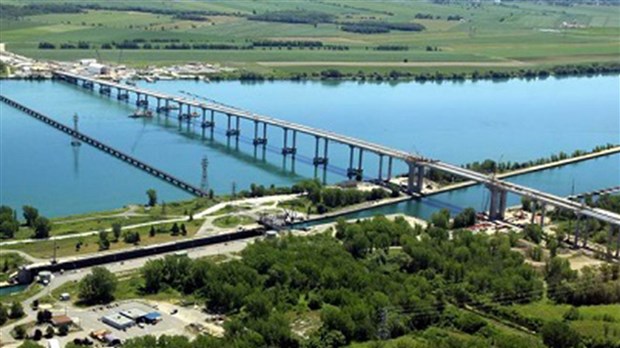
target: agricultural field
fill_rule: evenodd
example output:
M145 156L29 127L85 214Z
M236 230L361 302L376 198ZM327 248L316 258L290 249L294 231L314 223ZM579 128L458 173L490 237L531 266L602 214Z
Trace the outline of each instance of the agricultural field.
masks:
M11 17L4 16L0 23L2 38L9 50L27 56L42 59L70 60L89 57L99 58L106 62L138 66L153 65L168 65L194 61L209 62L252 72L277 76L319 72L328 69L338 69L345 72L384 72L388 71L468 73L478 70L514 71L520 69L546 68L557 65L617 62L620 55L620 6L580 6L562 7L515 1L499 5L484 0L478 7L468 2L437 4L427 1L380 2L374 1L357 1L353 3L337 1L278 1L218 2L126 1L110 3L94 2L105 7L82 8L80 13L53 13ZM284 10L290 16L284 21L268 19ZM289 19L303 17L309 14L314 17L302 23L293 23ZM376 29L377 22L392 29L370 33L366 31ZM425 26L422 31L398 28L415 24ZM319 46L294 45L295 42L318 42ZM38 48L42 42L54 45L53 49ZM130 47L118 48L121 42L138 43ZM24 3L15 1L5 1L7 5ZM79 41L87 45L77 48ZM270 42L266 47L259 42Z

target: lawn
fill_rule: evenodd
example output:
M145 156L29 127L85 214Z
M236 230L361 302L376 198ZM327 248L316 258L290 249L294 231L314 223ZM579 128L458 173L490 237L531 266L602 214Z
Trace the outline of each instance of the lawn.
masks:
M243 215L228 215L226 216L218 217L213 221L213 225L217 227L224 228L230 228L238 226L247 225L251 224L255 222L251 217Z
M99 251L99 235L89 235L91 236L68 238L55 241L51 240L43 240L30 243L26 243L6 246L5 249L19 250L38 258L51 259L54 254L54 246L56 246L56 257L59 258L94 253ZM149 235L150 227L143 227L130 230L140 232L140 241L139 245L143 246L162 243L180 239L187 237L182 236L172 236L170 232L172 224L168 223L154 226L157 233L152 237ZM201 225L204 220L194 220L184 222L189 237L193 236ZM122 236L120 241L110 243L110 250L116 250L135 247L133 245L122 242ZM107 237L112 241L113 237L110 232ZM77 246L78 242L82 245L78 248Z
M340 67L336 64L317 67L317 62L351 62L359 65L346 70L378 72L391 67L364 63L415 61L420 62L518 62L520 67L544 67L550 65L618 61L620 7L590 6L557 7L526 2L512 2L508 5L494 5L489 2L477 7L461 2L443 5L422 1L389 2L359 1L352 3L333 1L314 2L309 0L294 2L267 1L260 2L156 2L146 5L142 2L113 3L118 11L91 10L76 14L49 14L2 20L0 30L9 50L32 57L66 60L99 56L105 61L139 66L176 64L191 61L207 61L277 76ZM324 44L347 46L348 50L271 49L231 50L155 50L132 50L100 49L101 44L135 39L172 39L184 43L212 43L245 45L257 40L316 40ZM327 13L336 17L336 23L302 24L267 22L248 20L249 14L280 10L294 10L298 8ZM422 32L393 31L383 34L361 34L342 31L339 23L364 21L370 18L392 23L419 22L427 28ZM158 9L217 11L200 21L181 19L168 14L122 11L131 4ZM36 47L42 41L58 44L86 41L98 49L41 50ZM453 67L436 67L432 70L469 73L472 69L464 65ZM408 47L407 51L376 51L378 45L398 45ZM294 67L270 66L265 62L306 62ZM427 72L428 66L398 67L398 71ZM433 15L432 19L415 19L418 14ZM505 71L516 67L502 66L494 69ZM462 20L447 20L448 16L460 16ZM427 46L438 49L427 53ZM564 23L573 24L574 28L567 28Z

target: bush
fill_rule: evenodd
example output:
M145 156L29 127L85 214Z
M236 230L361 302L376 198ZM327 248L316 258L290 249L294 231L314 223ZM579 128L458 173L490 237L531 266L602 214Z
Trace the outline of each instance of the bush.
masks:
M579 346L581 340L579 334L568 325L565 323L558 321L548 321L542 328L543 343L549 347L558 348L571 348Z

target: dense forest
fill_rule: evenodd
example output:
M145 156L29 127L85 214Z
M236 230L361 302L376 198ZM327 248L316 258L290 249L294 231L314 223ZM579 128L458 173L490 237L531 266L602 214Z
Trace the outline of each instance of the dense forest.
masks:
M412 226L400 217L391 221L382 216L373 219L352 223L339 221L335 229L335 239L327 234L304 237L286 236L278 240L266 240L255 243L243 251L240 259L218 264L203 260L192 260L186 257L172 256L147 262L142 271L145 293L155 293L170 288L202 298L208 311L228 315L225 338L200 337L194 344L182 338L165 338L165 340L182 340L180 347L255 347L260 346L285 347L337 347L352 343L409 336L417 337L419 347L459 347L468 345L454 336L438 338L429 333L438 328L475 336L475 347L534 347L540 342L535 339L519 339L492 329L487 322L466 310L471 307L484 309L495 304L506 305L536 301L545 296L544 281L550 283L550 297L561 303L606 303L617 299L599 300L600 291L582 291L575 298L558 297L569 293L558 285L597 281L618 285L618 267L609 267L604 270L591 269L581 276L569 270L559 259L552 258L543 274L525 263L522 255L511 250L520 236L514 233L489 236L464 230L451 231L432 225L425 229L419 226ZM291 314L319 313L320 327L301 334L291 330ZM131 340L126 347L169 347L148 337ZM546 330L546 325L517 317L535 330ZM576 334L570 328L559 334L568 340ZM509 311L496 311L498 316L510 317L516 315Z

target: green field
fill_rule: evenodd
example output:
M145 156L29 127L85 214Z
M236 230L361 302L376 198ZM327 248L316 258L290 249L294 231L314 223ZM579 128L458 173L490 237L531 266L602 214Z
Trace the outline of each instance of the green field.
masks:
M110 5L119 9L86 10L82 13L56 13L2 19L0 25L2 40L10 51L36 58L67 60L99 56L103 61L141 66L152 64L164 65L194 61L217 63L277 77L301 73L310 74L333 68L348 72L388 72L392 70L412 72L436 72L509 71L550 67L554 65L617 62L620 54L620 6L579 6L565 7L541 5L530 2L511 2L503 6L483 1L481 6L473 7L464 2L445 6L425 1L385 2L371 1L357 1L353 3L338 1L185 2L157 1L145 2L127 1ZM346 46L347 50L336 50L303 48L203 49L175 50L163 48L164 44L158 49L101 49L102 44L137 39L151 42L155 39L177 40L188 44L201 43L243 46L256 41L319 41L324 45ZM248 16L274 11L298 9L317 11L335 16L334 22L315 24L270 22L250 20ZM419 23L427 27L423 32L393 31L380 34L360 34L341 30L342 23L359 22L369 20L390 23ZM203 16L204 20L189 20L158 12L162 10L181 11L217 11ZM87 41L91 49L39 49L38 44L44 41L57 45ZM394 45L406 47L403 51L376 50L379 45ZM126 11L127 6L139 6L146 10L139 12ZM415 19L417 14L433 15L433 19ZM447 16L461 16L461 20L447 20Z

